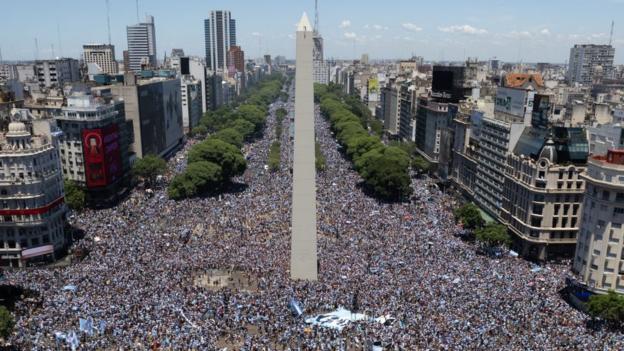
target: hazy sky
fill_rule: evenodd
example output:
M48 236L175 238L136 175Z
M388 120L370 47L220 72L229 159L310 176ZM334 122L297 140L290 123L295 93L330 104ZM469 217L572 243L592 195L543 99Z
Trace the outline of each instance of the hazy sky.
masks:
M460 60L467 56L486 60L495 57L503 60L533 62L563 62L568 59L570 47L575 43L608 44L611 19L616 20L614 39L617 63L624 63L624 0L461 0L432 1L412 0L320 0L320 30L325 39L326 57L353 58L367 52L371 59L386 58L405 58L415 54L430 60ZM265 53L294 57L294 27L304 10L314 22L314 0L167 0L139 0L139 10L142 21L147 13L155 17L157 46L159 60L173 48L182 48L187 54L204 56L203 22L210 10L219 9L230 10L237 21L238 40L249 59ZM4 60L31 59L35 58L35 37L39 44L39 59L52 57L52 44L56 56L64 55L79 58L84 43L107 42L106 0L1 0L3 7L0 28L0 46ZM138 23L135 0L109 0L111 11L111 36L119 60L126 47L126 25Z

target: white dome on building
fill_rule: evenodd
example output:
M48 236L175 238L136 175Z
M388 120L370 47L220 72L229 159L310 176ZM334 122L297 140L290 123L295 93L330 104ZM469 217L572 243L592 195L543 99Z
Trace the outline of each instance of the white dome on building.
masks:
M25 124L21 122L11 122L8 127L8 131L7 136L13 137L30 136L30 133L27 128Z

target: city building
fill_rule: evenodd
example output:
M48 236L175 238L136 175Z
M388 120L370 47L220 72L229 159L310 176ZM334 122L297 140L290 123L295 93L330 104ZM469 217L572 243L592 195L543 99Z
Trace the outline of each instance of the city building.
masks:
M591 291L597 293L605 293L611 289L619 293L624 293L624 237L622 228L624 221L624 150L609 150L607 155L590 157L588 161L587 172L581 176L586 182L582 219L580 227L574 260L573 269L579 276L579 282L583 284Z
M181 93L182 113L183 127L185 132L188 132L198 125L203 114L202 111L202 82L198 80L194 80L191 76L186 75L181 77Z
M543 260L556 257L572 257L580 224L582 202L585 185L581 175L585 170L589 149L585 130L578 128L555 127L551 129L525 127L513 151L507 155L501 215L501 219L515 236L522 255Z
M9 124L7 132L0 136L0 200L3 204L0 214L0 266L23 267L28 261L49 258L55 259L71 242L64 232L66 208L64 201L63 181L60 164L59 154L56 145L59 132L46 121L39 121L32 125L32 132L24 122L13 121Z
M578 83L586 85L592 85L593 83L600 82L605 78L612 78L614 71L613 63L615 52L615 48L610 45L604 45L586 44L582 45L576 44L570 50L570 56L568 65L567 78L568 83Z
M389 84L381 89L381 97L380 101L381 107L381 117L384 123L384 129L389 136L394 138L398 137L400 126L400 98L399 91L400 87L396 86L395 82L391 81Z
M613 149L624 149L624 129L621 124L609 124L592 127L588 127L587 129L589 137L589 154L596 156L603 156L607 154L608 150Z
M531 126L533 118L533 103L536 92L544 88L540 75L508 74L504 79L504 87L498 87L494 105L494 118L486 116L482 119L477 156L478 165L475 181L476 186L475 193L475 200L479 206L485 210L495 218L501 220L501 211L503 204L503 191L507 158L507 154L513 151L525 127Z
M94 65L98 68L92 71L99 71L99 73L103 73L113 75L118 73L118 66L115 57L115 49L114 45L106 44L88 44L83 46L83 58L84 62L87 66ZM88 67L91 76L92 69Z
M227 55L230 48L237 45L236 36L236 22L231 16L230 11L224 11L218 10L216 11L211 11L209 18L204 20L205 50L205 57L207 69L214 71L220 70L226 73L228 61Z
M63 132L59 144L63 177L87 189L92 197L97 199L114 198L115 194L121 185L123 178L129 174L130 164L130 152L131 124L125 121L124 108L124 102L113 100L111 96L107 101L103 98L88 94L78 93L67 98L67 106L62 108L62 113L54 117L58 126ZM110 94L110 88L99 89L100 95L104 89Z
M37 60L35 63L35 76L40 85L47 88L54 87L63 87L65 83L75 82L80 81L79 66L78 60L67 58L61 58L63 59L47 60Z
M132 122L134 135L132 149L137 158L141 158L149 154L159 155L165 157L169 155L179 147L184 139L181 96L181 84L179 78L161 77L156 77L148 79L137 79L136 75L131 72L124 75L124 83L110 86L113 95L122 98L125 104L125 111L126 119Z
M229 47L228 56L228 69L232 68L236 71L241 72L245 72L245 59L244 52L240 46L234 46Z
M126 71L132 71L137 73L146 67L155 68L157 67L157 54L155 32L154 16L146 16L146 21L132 26L127 26L128 60L127 65L124 61Z

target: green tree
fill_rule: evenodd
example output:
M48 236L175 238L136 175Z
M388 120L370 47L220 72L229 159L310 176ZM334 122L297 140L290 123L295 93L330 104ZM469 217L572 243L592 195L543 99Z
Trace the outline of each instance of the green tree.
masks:
M233 145L240 149L243 145L243 135L233 128L225 128L216 133L209 138L217 139Z
M192 135L195 136L205 136L208 132L208 130L206 126L202 125L199 125L192 129Z
M361 156L369 151L374 149L383 148L384 146L381 141L378 137L374 136L361 135L352 138L348 141L346 145L347 149L347 154L352 160L357 161Z
M503 245L508 247L511 243L511 238L508 233L507 229L504 225L491 223L483 227L476 230L475 233L476 239L483 244L490 247L499 246Z
M624 321L624 296L618 294L613 291L609 291L607 294L592 295L587 303L588 313L595 318L598 317L603 319L612 325L621 326Z
M376 135L378 136L382 136L384 127L382 122L376 119L372 119L369 124L370 124L371 131Z
M246 139L250 138L253 134L255 130L255 128L254 124L244 119L240 118L238 118L227 125L228 128L232 128L234 129Z
M5 339L9 337L13 331L15 323L13 318L11 314L5 306L0 306L0 336Z
M317 171L324 171L326 168L326 159L324 155L321 151L320 145L317 141L315 144L315 167Z
M475 204L471 203L467 203L456 209L455 213L456 219L460 220L465 228L473 230L484 226L485 222L481 215L479 208Z
M250 122L254 125L256 132L260 131L264 125L266 118L266 112L261 106L257 105L246 104L240 106L237 111L239 116L244 119Z
M281 145L280 143L276 141L277 142L273 142L270 148L268 159L268 163L269 169L273 172L278 171L280 167L281 157Z
M156 155L151 154L145 156L134 163L132 170L133 175L142 179L149 185L153 184L157 176L165 173L167 166L166 161L162 158Z
M286 109L282 108L281 108L276 111L276 116L278 120L279 121L283 120L287 115L288 114Z
M81 211L86 205L86 193L83 188L79 186L73 181L69 180L65 180L64 185L65 197L65 201L69 208L76 211Z
M236 146L217 139L210 139L195 145L189 150L188 157L188 162L191 163L202 161L207 161L212 162L220 166L222 169L224 179L230 179L231 177L243 174L246 168L246 162L240 150Z
M431 167L431 163L430 163L420 155L416 155L412 160L412 166L414 170L420 173L425 173L429 171Z
M213 192L221 188L223 183L222 170L219 166L211 162L204 161L200 161L189 164L185 172L175 176L167 190L169 197L176 200L192 197L207 192Z

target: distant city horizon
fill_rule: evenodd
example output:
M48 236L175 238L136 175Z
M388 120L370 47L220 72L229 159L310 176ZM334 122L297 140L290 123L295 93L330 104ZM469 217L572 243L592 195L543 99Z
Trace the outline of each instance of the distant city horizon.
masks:
M600 6L590 8L582 7L580 1L528 2L521 4L506 4L484 1L468 6L459 2L416 4L401 0L394 3L394 7L388 8L387 4L352 2L330 3L326 1L319 1L320 32L324 38L327 58L353 60L367 53L371 60L406 59L413 55L424 57L425 61L458 62L467 57L477 57L481 62L496 58L504 62L530 62L565 63L574 44L609 44L611 21L616 20L615 29L611 41L616 50L615 64L624 64L624 36L615 14L624 11L624 3L614 0L600 0ZM250 9L249 3L241 1L218 1L208 4L195 0L189 1L182 7L172 7L163 2L140 1L137 9L135 2L110 1L110 39L116 49L118 62L122 60L122 52L127 49L126 28L143 21L146 15L154 16L159 62L175 48L182 48L188 55L204 57L204 21L212 10L229 10L238 21L238 40L248 58L261 58L264 54L281 55L291 60L294 56L294 23L288 19L300 17L303 12L314 15L314 1L295 3L277 1ZM0 24L0 31L13 34L0 43L2 61L9 62L60 57L80 58L83 44L108 44L106 1L91 2L87 5L75 0L65 1L45 11L31 12L33 6L42 8L48 4L38 0L27 4L16 3L11 5L7 19ZM531 8L539 8L541 13L557 14L545 22L538 17L513 15ZM390 22L378 14L395 8L397 13ZM579 24L577 20L580 15L585 19ZM63 21L68 15L72 21Z

